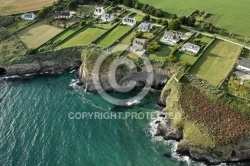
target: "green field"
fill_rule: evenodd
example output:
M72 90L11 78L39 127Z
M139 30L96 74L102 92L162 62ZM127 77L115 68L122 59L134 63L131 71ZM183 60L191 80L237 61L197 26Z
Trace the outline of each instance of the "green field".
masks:
M171 16L169 15L173 14L185 13L186 10L188 10L187 14L192 9L203 10L207 11L212 14L216 15L218 16L213 16L217 18L215 24L217 27L225 29L229 32L232 32L236 34L242 35L244 39L245 36L250 34L249 27L250 18L249 15L249 10L250 4L248 0L234 1L236 0L219 0L221 1L213 0L206 1L194 0L185 1L181 0L158 0L156 4L155 1L147 0L140 0L138 1L144 4L149 4L162 9L169 14L166 14L166 16Z
M233 67L237 60L237 54L238 56L240 49L241 51L241 47L230 43L219 40L215 40L209 48L208 48L197 62L190 71L190 73L195 75L200 78L206 80L213 85L216 86L220 85L225 78L226 77Z
M106 32L106 30L105 29L101 29L94 26L89 26L91 27L87 27L87 28L82 30L78 33L73 36L69 40L65 41L62 45L59 46L61 47L69 47L73 46L84 45L88 44L102 34Z
M54 39L52 42L52 44L55 43L62 41L75 32L79 29L80 29L80 26L78 25L73 27L72 27L66 30L61 33L55 38Z
M163 62L164 62L167 56L170 55L170 54L173 49L174 48L166 45L161 45L160 49L156 52L152 54L149 54L148 57L149 59L158 61Z
M110 32L102 37L97 43L97 45L104 46L102 47L107 47L111 44L117 40L124 34L133 28L132 26L128 26L120 25L118 26Z

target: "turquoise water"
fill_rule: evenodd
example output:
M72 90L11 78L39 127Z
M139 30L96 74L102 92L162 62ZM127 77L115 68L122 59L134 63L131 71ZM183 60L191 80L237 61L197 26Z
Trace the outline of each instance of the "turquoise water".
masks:
M25 165L29 166L42 165L66 165L79 166L85 165L89 166L93 165L122 166L150 166L154 165L161 166L183 166L188 164L169 157L171 146L162 141L154 141L149 131L151 119L143 119L139 120L133 119L102 119L70 119L68 116L70 112L120 112L118 111L129 112L156 111L161 109L155 105L160 92L152 92L139 104L126 108L116 107L106 102L98 94L86 94L82 88L78 87L73 88L69 86L71 80L75 78L73 74L65 73L57 77L45 76L41 76L31 79L0 80L0 165ZM118 96L118 94L112 93ZM127 94L128 96L133 94Z

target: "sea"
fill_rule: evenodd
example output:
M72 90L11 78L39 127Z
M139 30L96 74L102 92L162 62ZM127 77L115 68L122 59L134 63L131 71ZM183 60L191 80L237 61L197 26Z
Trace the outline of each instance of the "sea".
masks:
M138 118L124 118L124 114L133 112L140 113L158 113L162 108L156 105L161 91L151 90L149 93L142 101L136 101L124 107L112 105L103 99L100 95L91 93L86 93L82 87L77 84L78 80L74 73L66 72L57 76L44 75L40 76L29 76L28 78L12 77L0 79L0 166L64 166L187 166L185 165L198 166L205 165L205 163L192 161L188 156L180 156L174 152L177 146L177 142L173 141L165 141L160 137L154 137L156 126L154 117ZM96 113L109 115L114 114L122 115L123 118L113 118L107 117L105 118L86 116L92 113ZM119 98L134 96L137 90L124 94L114 92L109 94ZM223 165L249 165L249 163L241 163L239 164L220 164Z

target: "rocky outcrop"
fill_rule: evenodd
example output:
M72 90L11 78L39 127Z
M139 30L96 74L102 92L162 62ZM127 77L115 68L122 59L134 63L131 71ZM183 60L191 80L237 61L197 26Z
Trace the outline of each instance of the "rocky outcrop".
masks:
M20 75L20 76L28 74L46 74L44 73L53 74L58 74L66 70L70 70L78 68L81 64L81 61L76 59L77 60L69 60L65 59L64 61L48 61L40 62L36 61L32 63L22 64L16 64L8 66L0 66L3 72L4 71L1 76L5 76Z
M102 71L99 73L97 73L100 79L98 80L101 86L99 87L94 84L93 78L95 74L96 73L90 72L89 72L84 64L82 64L78 71L79 78L82 82L86 90L90 92L103 91L111 91L115 89L110 84L110 82L108 76L108 72L104 72ZM119 85L123 85L129 83L130 80L136 81L136 86L139 87L143 87L145 84L149 74L149 72L147 72L145 68L141 68L139 71L138 69L126 70L118 68L114 73L116 73L116 80ZM163 87L166 83L171 73L167 71L161 69L155 68L154 71L149 71L154 73L153 74L153 82L152 87L158 89Z

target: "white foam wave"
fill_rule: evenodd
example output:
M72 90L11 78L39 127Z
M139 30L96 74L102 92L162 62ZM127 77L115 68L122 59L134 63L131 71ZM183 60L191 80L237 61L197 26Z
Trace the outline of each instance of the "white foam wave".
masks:
M69 86L74 88L79 86L78 83L79 85L80 81L79 79L72 79L69 85Z
M0 80L5 80L17 78L21 78L19 77L21 76L15 75L12 76L0 77Z

